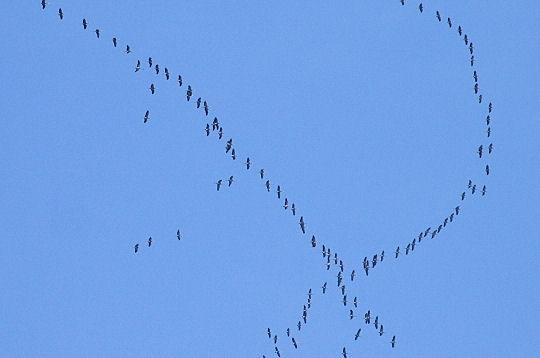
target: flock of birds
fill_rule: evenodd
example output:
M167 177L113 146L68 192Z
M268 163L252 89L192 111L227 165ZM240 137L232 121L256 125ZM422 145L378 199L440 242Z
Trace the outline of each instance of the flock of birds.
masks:
M313 249L319 244L321 248L323 262L328 272L333 266L337 272L337 288L341 296L340 303L350 308L345 312L350 320L355 319L359 301L358 297L350 293L345 283L345 264L338 254L326 245L319 242L313 232L307 241ZM404 254L408 255L414 251L428 235L433 239L460 214L461 206L458 205L436 224L421 230L418 235L404 245L399 245L391 251L395 259ZM256 174L264 184L264 189L268 192L274 191L282 209L289 212L294 216L299 216L298 223L302 236L307 234L307 225L296 204L286 196L280 185L276 185L268 178L264 168L256 169ZM479 92L478 72L475 67L474 47L467 34L465 34L461 26L457 26L457 33L468 48L470 55L470 65L473 69L472 76L474 83L473 87L474 93L478 98L478 103L483 104L483 96ZM488 155L492 154L494 148L491 142L491 118L493 107L491 102L487 105L486 133L489 143L478 145L477 154L481 160L486 160ZM143 61L147 62L148 67L158 76L162 73L162 79L169 81L172 77L170 70L163 66L162 71L160 66L151 56L145 60L137 59L134 70L135 74L143 70ZM363 269L367 278L371 269L385 261L385 249L369 256L365 256L362 262ZM215 135L218 140L222 140L224 136L223 126L215 115L213 119L204 125L204 132L206 136ZM296 324L298 334L308 321L308 313L312 305L313 291L309 289L307 302L303 306L302 312ZM465 200L468 192L473 196L478 190L483 197L487 191L486 185L475 183L469 179L466 190L460 194L461 201ZM384 327L377 316L373 316L369 308L364 315L364 323L370 325L372 321L377 332L381 337L385 332ZM230 137L225 141L224 150L225 154L235 161L239 158L235 141ZM209 115L210 109L207 100L198 96L195 102L196 110L203 111L206 119ZM272 329L268 327L266 332L273 345L276 356L281 357L281 352L278 343L279 338L278 334L272 334ZM299 349L298 335L294 337L291 328L286 328L285 333L293 349ZM215 183L218 192L226 184L228 188L236 181L232 175L225 179L218 179ZM247 171L252 171L253 160L246 156L241 162ZM187 85L185 92L186 101L192 103L191 98L195 95L191 85ZM355 281L358 271L352 268L347 275L351 283ZM351 337L355 342L359 339L362 328L358 328ZM147 123L150 119L150 110L146 110L143 117L143 123ZM152 82L148 88L152 95L156 94L157 86ZM438 22L444 22L440 11L435 11L435 17ZM89 21L83 17L82 26L85 31L89 28ZM483 166L486 176L490 174L490 165L484 162ZM389 343L393 349L398 344L393 334ZM183 87L183 78L179 73L176 78L179 87ZM102 31L97 27L94 31L97 39L102 38ZM321 287L323 295L327 293L328 282L324 282ZM119 41L115 36L111 40L114 48L119 47ZM129 55L133 52L132 48L126 43L124 52ZM452 29L454 25L452 20L449 16L446 21L448 28ZM60 7L58 14L60 20L64 20L64 12ZM347 349L343 346L341 353L344 358L348 357ZM424 13L426 9L421 2L418 7L420 13ZM151 248L153 240L150 236L147 241L147 246ZM41 0L42 9L46 8L47 0ZM139 242L134 247L134 252L139 253ZM177 230L177 239L181 240L180 230ZM406 0L400 0L401 5L406 5Z

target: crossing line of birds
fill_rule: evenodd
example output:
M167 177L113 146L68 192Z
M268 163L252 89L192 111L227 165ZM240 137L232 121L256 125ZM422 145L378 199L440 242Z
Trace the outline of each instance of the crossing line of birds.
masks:
M443 219L436 229L429 227L404 246L405 256L414 251L416 247L427 235L431 234L432 239L459 215L461 206L457 206L448 216ZM326 271L330 270L332 261L336 267L339 267L338 280L338 287L342 294L342 301L345 307L348 303L345 285L341 285L343 279L344 263L335 252L332 260L332 251L323 244L322 248L323 258L326 258ZM366 276L368 276L370 268L374 268L380 262L384 261L385 250L381 250L370 259L366 256L363 261L363 266ZM290 209L293 216L297 215L297 208L294 202L290 202L279 184L275 189L278 199L283 201L282 209L286 210ZM215 116L211 123L206 123L204 130L207 137L212 133L217 133L218 140L222 139L224 135L219 119ZM474 45L459 25L457 31L464 41L470 52L470 65L474 68ZM481 144L476 151L480 159L486 158L485 153L491 154L494 148L492 142L488 144ZM225 145L225 153L230 155L233 161L237 159L237 153L236 148L233 144L233 139L229 138ZM207 118L210 112L210 105L201 96L195 102L197 109L202 109ZM482 103L484 97L480 93L477 70L473 69L474 94L478 96L478 102ZM488 105L488 113L485 121L487 138L491 138L491 118L493 106L491 101ZM273 185L265 174L265 169L258 169L258 175L263 182L267 192L271 192ZM161 70L159 64L155 63L152 57L148 57L148 68L154 70L156 75L159 75ZM477 185L469 179L468 190L461 193L461 201L465 200L466 193L469 189L472 195L477 191ZM229 187L234 183L234 176L230 175L229 179L218 179L216 183L217 191L221 188L223 181L227 181ZM298 223L303 236L306 234L307 227L304 216L300 215ZM187 85L185 95L188 103L194 95L191 85ZM243 163L249 172L254 163L248 156ZM162 71L166 81L170 80L171 74L168 68L164 67ZM313 233L309 242L312 248L317 247L317 239ZM146 110L143 119L143 123L147 123L150 119L150 110ZM135 73L143 70L140 58L135 66ZM156 85L152 82L149 87L150 93L155 95L157 90ZM85 31L90 25L85 17L81 23ZM177 75L178 88L183 86L183 79L181 75ZM442 22L442 14L437 10L434 15L438 21ZM112 37L112 44L115 49L119 44L117 37ZM394 252L396 260L402 251L398 245ZM60 20L64 20L64 11L59 7L58 14ZM486 163L484 169L486 176L490 174L490 165ZM302 318L305 325L307 318L307 311L305 305ZM130 45L126 45L124 53L129 54L133 52ZM353 282L357 272L353 269L350 274L350 280ZM478 189L482 196L486 195L486 185L482 185L482 190ZM102 34L99 28L95 29L96 38L100 39ZM418 7L421 14L425 11L425 6L421 2ZM446 21L450 29L454 26L449 16ZM41 0L42 9L46 9L47 1ZM299 347L293 336L291 341L295 348ZM135 254L139 251L139 244L134 245ZM153 244L151 236L148 240L148 248ZM354 296L353 305L357 308L357 298ZM391 344L395 348L396 340L394 335ZM352 309L349 313L351 319L355 317ZM345 358L347 354L344 346L342 353ZM355 341L359 336L361 329L355 335ZM323 295L326 291L326 282L323 287ZM405 6L406 0L400 0L401 4ZM297 323L300 331L301 320ZM276 345L276 353L279 357L279 352ZM180 240L179 230L176 237ZM308 308L312 304L308 302ZM382 324L380 330L382 336ZM277 334L274 339L277 341Z

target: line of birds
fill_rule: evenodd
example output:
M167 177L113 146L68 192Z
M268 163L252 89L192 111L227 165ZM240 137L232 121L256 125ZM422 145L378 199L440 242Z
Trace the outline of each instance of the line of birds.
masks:
M436 230L427 229L405 246L405 255L413 251L418 243L430 233L433 239L449 223L459 214L460 206L457 206L450 215L445 218ZM343 304L347 306L347 296L345 292L345 285L340 285L343 279L344 265L343 261L334 252L334 265L339 267L338 287L341 291ZM204 129L207 137L213 132L217 132L218 140L223 138L223 128L216 116L211 123L207 123ZM384 250L379 253L375 254L371 260L365 257L363 263L364 270L367 277L370 267L374 268L378 262L384 262ZM468 46L471 56L471 66L474 67L474 47L459 25L458 32ZM236 149L233 145L233 140L231 137L225 144L225 153L230 155L233 160L237 159ZM195 102L197 109L202 108L208 117L210 109L207 101L199 97ZM323 258L326 258L326 269L330 271L331 263L331 250L322 244L323 252ZM285 196L282 207L286 210L291 209L292 215L296 216L297 208L294 202L289 204L289 199ZM155 71L156 75L160 75L160 66L152 58L148 56L148 66ZM488 104L488 116L486 117L487 137L491 137L490 117L492 110L492 103ZM489 155L493 150L493 142L486 146L480 145L477 151L480 158L482 158L486 147ZM223 181L228 181L229 188L234 181L234 177L230 175L229 179L220 179L215 183L219 192ZM479 93L478 74L474 69L473 74L475 95ZM302 234L306 234L307 226L302 215L298 222ZM193 88L188 84L186 91L186 101L190 102L193 95ZM253 163L248 156L243 163L248 171L252 168ZM164 67L163 72L166 80L170 80L171 74L168 68ZM142 123L147 123L150 118L150 111L146 110ZM135 72L143 70L140 59L136 61ZM474 194L477 186L469 180L468 188ZM309 242L314 249L318 245L314 234ZM283 192L278 184L276 190L278 199L282 199ZM272 185L268 178L264 184L267 191L270 192ZM151 83L149 89L152 95L157 91L155 84ZM265 180L265 169L260 169L258 173L261 179ZM82 23L83 29L87 29L89 25L87 20L83 18ZM59 19L64 20L64 13L60 7L58 13ZM350 276L351 282L355 279L356 271L352 269ZM178 84L181 88L183 84L182 75L178 75ZM112 41L114 47L118 47L118 39L113 36ZM133 53L131 47L127 44L125 54ZM440 12L436 10L436 17L440 23L442 19ZM490 166L486 163L485 168L486 175L490 174ZM95 29L96 36L99 40L101 34L100 29ZM399 257L400 249L399 245L395 251L395 257ZM486 194L486 185L482 185L482 196ZM424 5L420 3L419 8L420 12L424 13ZM45 9L47 1L41 0L42 8ZM450 28L452 27L452 21L449 17L447 21ZM352 301L356 309L357 306L357 297ZM139 251L139 244L135 244L135 252ZM478 100L482 104L482 94L479 94ZM151 236L148 240L148 247L152 244ZM461 199L465 200L465 191L461 195ZM323 293L326 293L326 282L323 287ZM391 343L395 347L395 335ZM350 317L354 319L354 314L349 311ZM400 0L401 4L405 6L405 0ZM358 339L360 329L354 337ZM346 356L346 351L343 347L343 355ZM298 345L292 340L296 349ZM303 316L304 321L308 318ZM178 231L178 239L180 240Z
M153 238L150 236L147 240L147 246L150 247L152 246L153 242ZM139 252L140 243L136 243L134 246L134 252L135 254ZM179 242L182 238L182 236L179 229L178 229L176 235L178 241L179 239Z

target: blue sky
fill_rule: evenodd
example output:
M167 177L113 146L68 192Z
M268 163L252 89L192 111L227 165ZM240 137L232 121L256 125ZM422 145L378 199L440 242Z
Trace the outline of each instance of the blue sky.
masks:
M276 331L282 357L339 357L344 346L351 357L530 357L538 353L538 218L540 213L538 116L540 35L536 24L540 11L538 2L426 1L421 15L416 1L390 1L301 2L200 1L119 2L53 0L43 12L38 1L2 2L2 64L0 68L2 93L0 224L3 236L0 306L0 350L5 357L262 357L276 357L265 329ZM327 272L320 248L323 243L343 258L348 298L358 296L357 318L350 320L336 285L337 267ZM425 238L412 254L394 259L392 253L399 244L402 248L428 226L435 227L460 204L461 214L434 239ZM475 96L469 50L456 30L460 24L473 43L482 105ZM385 249L386 257L367 277L362 272L362 260ZM361 321L368 308L386 327L383 337ZM206 135L203 128L216 115L224 129L224 139ZM298 209L297 217L284 210L274 191L277 184ZM314 293L307 323L300 332L295 329L311 287ZM148 68L147 56L173 73L170 82ZM488 192L459 198L470 179ZM210 104L210 117L194 107L199 95ZM215 181L235 176L233 185L216 192ZM477 147L493 142L493 154L478 158ZM238 160L232 161L223 146L232 137ZM487 103L492 102L491 137L486 139ZM273 188L269 194L257 173L262 167ZM289 326L299 346L296 351L284 332ZM307 234L300 234L299 215L306 220ZM193 86L193 99L185 102L186 85ZM254 164L248 172L242 164L248 155ZM347 277L353 268L359 274L353 283ZM309 240L314 233L319 245L312 249ZM392 334L399 342L394 350L389 346ZM150 122L143 124L144 111L150 110ZM357 342L353 339L358 327L364 332ZM330 289L323 296L320 287L326 281ZM89 30L82 30L82 18L88 19ZM181 89L175 79L179 73L184 78ZM483 169L488 162L492 171L487 178ZM134 73L137 58L144 70ZM119 47L113 48L111 38L118 37ZM437 9L443 16L441 24L434 15ZM122 53L128 43L133 53ZM99 41L92 31L101 29ZM157 85L153 96L147 87ZM65 19L57 18L61 6Z

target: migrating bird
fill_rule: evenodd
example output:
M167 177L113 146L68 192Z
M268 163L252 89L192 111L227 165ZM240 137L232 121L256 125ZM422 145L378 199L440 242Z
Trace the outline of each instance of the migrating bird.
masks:
M298 321L297 325L298 329L299 332L301 329L301 321Z
M182 78L182 76L180 75L178 75L178 79L179 87L181 87L183 83Z
M131 53L131 49L129 45L126 45L126 51L125 49L126 54L130 54Z
M477 72L475 69L473 72L473 77L476 83L477 81L478 83L478 77Z
M392 348L395 348L396 340L396 336L394 335L390 343L391 343Z
M467 34L464 34L464 41L467 46L468 44L468 38Z
M299 223L300 226L303 234L305 234L305 224L303 218L303 216L301 216Z
M45 0L42 0L41 3L42 9L44 10L47 4Z
M450 28L452 27L452 23L450 17L448 17L447 20L448 24Z
M470 54L472 55L473 53L473 44L471 41L469 45Z
M384 253L384 249L381 253L380 258L380 262L383 262L385 251Z
M487 137L489 138L491 134L491 129L489 126L487 129Z
M226 153L228 153L232 148L233 142L232 138L231 138L227 141L226 146Z
M176 235L177 233L177 239L180 240L181 240L180 230L178 228Z
M407 256L410 250L411 245L409 242L406 247L406 254Z
M277 335L274 335L273 342L274 340L274 344L277 344L277 339L278 339Z
M249 157L248 157L245 164L246 164L246 169L249 170L251 165L251 162Z
M149 89L150 89L151 93L154 94L155 94L155 87L153 83L152 83Z
M350 310L349 315L351 321L355 316L354 315L354 314L353 310Z
M374 322L375 328L378 329L379 328L378 325L378 316L376 316Z
M206 132L206 136L209 136L210 132L210 128L209 124L206 124L205 130Z
M485 196L486 192L486 186L484 185L482 189L482 196Z
M477 82L476 84L475 82L474 88L475 94L478 94L479 87Z
M170 76L168 68L165 67L164 71L166 79L167 80L171 79L170 78Z
M188 85L188 88L186 92L187 101L190 101L190 99L192 95L192 90L190 85Z
M59 16L61 20L62 20L64 16L63 12L61 8L59 8L58 13Z
M352 270L350 277L351 278L351 282L354 281L355 274L355 270Z
M270 328L267 328L267 333L269 338L271 338L271 332Z
M461 206L457 206L455 209L456 216L459 215L460 207Z
M343 358L347 358L347 354L346 349L344 346L342 352Z
M261 169L260 172L260 178L263 179L264 175L264 169Z
M268 192L270 192L270 182L268 179L265 184L266 187Z
M439 11L436 11L436 16L439 22L441 22L441 16Z
M400 247L398 246L396 249L395 254L395 258L397 259L399 255L400 251Z
M151 247L152 243L152 237L149 237L148 242L148 247Z
M356 295L353 300L353 304L355 307L356 309L358 304L357 298Z
M147 110L144 117L144 123L148 123L147 122L149 118L149 110Z
M137 253L138 252L139 244L135 244L134 247L134 252Z
M279 350L276 346L275 349L275 351L278 357L281 357L280 354Z
M279 200L281 198L281 194L282 192L280 187L278 184L277 189L277 196Z
M230 176L228 180L228 186L230 187L232 184L234 180L234 177L232 176Z
M483 145L480 145L478 148L478 152L479 158L482 158L483 149Z
M490 171L489 165L486 165L485 169L486 173L486 175L489 175Z
M197 100L197 108L201 108L200 107L202 99L200 96Z
M405 5L405 0L399 0L401 1L401 5Z
M294 337L292 337L292 342L296 350L298 347Z
M84 17L82 21L83 29L85 29L86 31L87 27L87 21Z
M491 113L493 108L493 106L491 102L490 102L488 106L488 113Z
M223 135L223 129L221 126L220 129L218 133L218 138L221 139L222 139Z
M462 202L465 198L465 196L466 192L462 192L461 197Z
M153 65L153 62L152 57L150 57L148 58L148 62L150 69Z
M296 214L296 210L295 205L296 204L292 203L291 210L293 214L294 217Z
M156 75L158 75L160 70L159 69L159 64L156 64L155 67Z
M462 30L461 26L458 26L458 32L461 37L462 34Z
M290 328L287 328L286 333L289 338L290 336Z
M419 5L419 10L422 14L423 10L423 5L421 2Z
M214 119L212 123L212 130L216 130L219 129L219 122L217 118L218 117L214 117Z
M327 283L326 281L321 288L322 288L322 291L324 295L326 293Z
M474 65L474 55L472 55L470 59L470 62L472 68Z
M98 39L100 38L100 30L98 29L96 29L95 32Z
M136 72L140 71L141 67L141 63L139 59L137 62L137 64L135 69L135 73Z
M232 159L235 160L236 160L236 155L235 150L233 147L231 154Z
M208 116L209 110L209 109L208 105L206 101L204 101L203 106L205 111L205 115Z
M312 237L311 243L312 247L316 247L316 240L314 234Z
M113 45L116 49L117 46L117 38L115 37L112 38Z
M344 295L343 298L343 305L346 306L347 304L347 295Z
M222 180L221 179L216 182L217 187L217 191L219 191L222 183Z
M488 153L491 154L493 150L493 143L490 143L488 149Z
M383 325L382 324L380 325L379 336L382 336L384 332Z
M361 328L359 329L358 330L355 335L355 342L359 337L361 332Z

